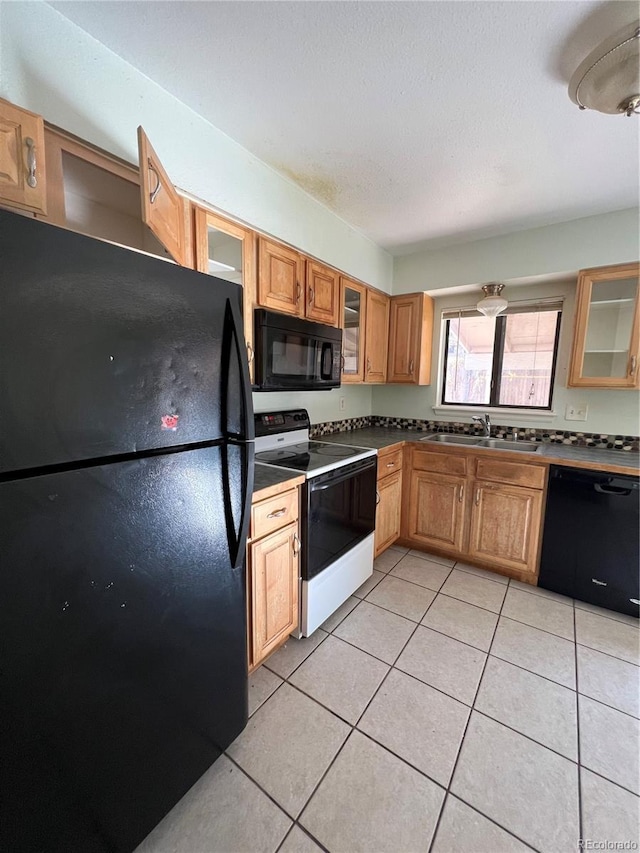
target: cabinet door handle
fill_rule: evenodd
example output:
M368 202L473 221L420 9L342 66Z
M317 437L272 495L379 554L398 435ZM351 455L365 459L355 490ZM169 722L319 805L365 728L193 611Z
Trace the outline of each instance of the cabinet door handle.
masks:
M371 370L371 365L370 358L367 358L366 365L367 363L367 372L370 372Z
M630 375L633 376L635 375L637 367L637 358L634 354L630 360Z
M246 342L246 344L248 363L251 364L254 359L255 355L254 350L252 346L249 342Z
M150 204L154 203L161 189L161 182L160 177L151 159L148 159L148 166L149 170L155 174L157 182L155 188L151 191L150 196Z
M300 302L301 294L301 286L299 282L297 282L296 285L296 302L298 303Z
M294 533L293 538L292 546L293 552L296 556L300 553L301 547L301 541L298 536L298 535Z
M376 505L378 505L379 504L381 499L379 491L376 488Z
M286 512L286 507L284 507L277 510L275 510L268 514L267 518L271 519L272 518L278 518L283 516Z
M34 188L37 186L36 167L36 148L34 140L30 137L25 138L25 144L27 147L27 166L28 170L27 183L30 188Z
M477 487L475 495L475 505L478 506L480 502L481 493L481 489Z
M341 371L345 372L344 371L345 367L345 358L343 354L341 357Z
M314 291L313 287L310 287L309 290L309 304L313 304L314 298Z
M412 376L414 369L414 361L412 358L409 363L409 374L411 374Z
M460 503L463 501L464 493L464 485L461 484L459 487L459 495L458 499Z

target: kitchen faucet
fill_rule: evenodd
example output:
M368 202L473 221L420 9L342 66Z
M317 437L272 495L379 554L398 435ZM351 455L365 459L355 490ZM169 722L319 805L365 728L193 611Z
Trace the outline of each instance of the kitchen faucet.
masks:
M472 416L472 421L475 421L481 423L483 427L483 432L484 436L489 437L491 433L491 425L489 413L485 413L484 416Z

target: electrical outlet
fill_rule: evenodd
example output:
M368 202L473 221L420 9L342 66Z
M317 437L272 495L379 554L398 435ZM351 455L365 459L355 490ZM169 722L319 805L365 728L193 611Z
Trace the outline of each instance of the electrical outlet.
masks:
M588 405L582 401L581 403L567 404L565 418L572 421L586 421L587 419Z
M343 412L346 408L346 401L344 396L339 397L339 410Z

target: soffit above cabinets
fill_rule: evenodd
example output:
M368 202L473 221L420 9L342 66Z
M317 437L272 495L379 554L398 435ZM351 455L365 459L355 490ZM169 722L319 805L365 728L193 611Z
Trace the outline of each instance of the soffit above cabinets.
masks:
M235 2L51 2L50 5L384 248L399 254L637 206L639 120L580 111L568 98L567 83L580 60L609 31L614 31L638 14L636 2L515 2L504 0L481 2L315 2Z

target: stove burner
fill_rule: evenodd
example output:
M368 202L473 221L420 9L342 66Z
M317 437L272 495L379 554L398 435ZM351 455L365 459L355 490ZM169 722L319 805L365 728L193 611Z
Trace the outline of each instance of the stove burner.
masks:
M277 449L279 450L265 451L258 453L259 461L276 463L295 460L301 465L307 465L310 460L310 454L297 452L293 450Z

